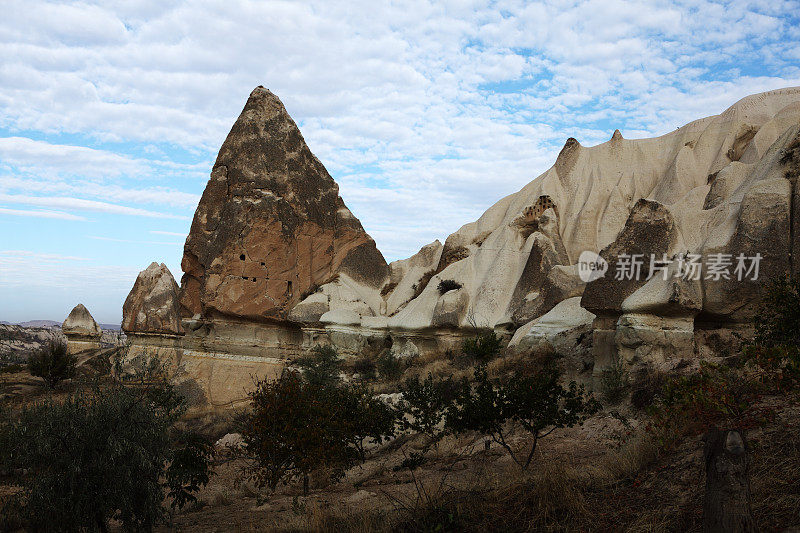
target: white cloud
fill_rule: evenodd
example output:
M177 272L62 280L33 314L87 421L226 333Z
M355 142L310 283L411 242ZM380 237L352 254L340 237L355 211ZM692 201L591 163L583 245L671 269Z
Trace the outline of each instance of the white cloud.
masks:
M112 242L135 244L160 245L167 245L175 247L179 246L183 243L175 242L149 241L133 240L90 235L86 237L91 239ZM151 231L150 233L155 233Z
M395 4L358 0L352 2L224 1L186 0L70 4L13 0L4 4L0 33L0 191L17 203L58 209L186 219L197 202L217 151L252 88L261 83L280 96L313 150L340 184L345 201L389 258L404 257L480 215L494 201L514 191L550 166L566 138L575 136L585 145L606 141L616 127L628 138L662 134L699 117L720 112L746 94L800 84L798 2L677 0L662 3L634 0L578 0L571 2L509 0L457 2L417 0Z
M184 237L188 236L184 233L174 232L164 231L152 230L148 232L152 234L163 235Z
M11 203L15 203L80 211L89 211L123 215L137 216L155 218L165 218L183 220L189 220L190 217L157 212L98 201L67 197L48 197L2 194L0 194L0 202Z
M19 216L42 218L60 219L78 221L87 220L83 217L59 211L43 210L26 210L12 209L0 207L0 214Z

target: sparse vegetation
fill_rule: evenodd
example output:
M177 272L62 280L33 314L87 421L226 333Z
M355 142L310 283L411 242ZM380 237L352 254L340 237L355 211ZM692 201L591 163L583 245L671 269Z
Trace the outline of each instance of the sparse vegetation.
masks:
M382 297L386 297L388 295L397 287L397 283L395 282L387 282L382 288L380 293Z
M353 362L353 372L359 375L362 380L373 380L376 376L377 367L376 362L367 356L361 356Z
M24 473L16 480L24 489L7 501L2 514L16 515L28 530L52 530L54 526L67 531L92 530L107 531L110 519L118 520L126 529L148 530L168 517L163 506L165 480L174 506L181 508L210 476L208 447L195 447L187 453L185 446L175 450L170 437L171 428L183 411L182 400L166 382L140 387L117 383L107 388L77 393L60 402L48 400L23 408L0 426L0 470L16 470Z
M68 353L66 344L63 340L57 339L51 339L41 348L35 351L30 355L27 366L29 371L33 376L40 377L44 380L46 386L52 389L60 382L74 377L76 372L76 361L74 356Z
M392 353L391 350L385 350L378 358L376 364L377 369L381 378L389 381L393 381L397 379L402 375L405 365L403 361Z
M246 451L250 459L249 474L259 487L267 487L273 491L280 485L302 478L304 493L308 492L309 476L314 471L325 471L332 482L343 476L347 468L365 456L365 440L380 443L394 434L395 416L393 410L373 397L369 389L360 385L344 384L338 378L338 353L330 346L315 349L316 358L306 365L304 373L286 369L276 380L265 379L257 383L256 389L251 395L251 411L244 416L242 433Z
M618 360L613 364L602 370L600 387L603 398L610 404L616 404L622 401L626 396L629 389L629 375L622 360Z
M502 348L502 340L496 335L494 331L489 332L479 333L474 337L465 340L462 345L462 350L465 355L476 361L485 362L497 356Z
M559 384L559 374L553 369L544 369L532 375L516 374L504 379L490 379L484 365L475 369L473 385L469 387L462 387L453 407L448 413L447 426L456 431L473 430L488 436L508 452L516 464L524 470L530 465L539 440L549 435L556 429L575 426L600 410L600 405L573 381L566 388ZM516 426L529 433L529 448L525 456L521 456L509 443L508 437L514 430Z
M462 285L454 280L450 279L446 279L440 281L437 287L438 291L442 295L450 291L455 290L461 289Z
M327 345L318 345L313 348L310 353L293 361L294 364L301 368L304 380L314 385L325 386L333 385L339 381L339 375L342 367L342 363L336 350L333 346Z
M436 270L429 270L422 275L420 279L412 286L413 294L410 300L417 298L422 293L429 283L432 277L436 274Z

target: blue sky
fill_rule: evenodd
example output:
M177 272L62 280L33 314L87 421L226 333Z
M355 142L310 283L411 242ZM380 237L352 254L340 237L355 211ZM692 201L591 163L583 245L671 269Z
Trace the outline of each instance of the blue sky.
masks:
M253 87L264 84L280 97L301 128L308 143L340 185L341 195L389 260L402 258L474 219L499 198L514 192L549 167L568 136L590 145L606 141L617 127L629 138L661 135L691 120L720 112L747 94L800 84L800 1L640 2L617 0L554 2L485 1L335 2L154 1L65 3L5 0L0 21L0 320L63 319L75 304L82 301L100 322L119 322L122 303L138 272L152 261L165 262L178 280L183 242L218 149Z

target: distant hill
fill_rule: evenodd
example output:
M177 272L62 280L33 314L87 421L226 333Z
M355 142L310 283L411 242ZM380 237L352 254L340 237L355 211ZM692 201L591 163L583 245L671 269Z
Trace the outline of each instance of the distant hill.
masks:
M48 320L33 320L29 321L23 322L15 324L24 327L53 327L55 326L60 327L61 323L56 321Z
M14 323L4 321L0 321L0 325L17 325L22 327L37 328L42 328L61 327L62 322L50 320L32 320L24 322ZM103 330L108 330L117 331L121 329L119 324L107 324L101 323L100 325Z

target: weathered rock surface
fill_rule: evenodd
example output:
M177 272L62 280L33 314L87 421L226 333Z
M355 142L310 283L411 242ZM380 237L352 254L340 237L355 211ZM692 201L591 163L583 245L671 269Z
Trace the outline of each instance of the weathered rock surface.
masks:
M184 333L181 326L179 288L167 266L153 262L144 270L140 272L133 287L123 305L123 312L122 329L127 333L139 333L176 335Z
M342 273L361 285L380 288L387 278L387 265L374 243L338 195L338 187L319 160L311 153L296 125L278 98L265 88L259 87L254 90L220 150L209 181L198 206L185 247L182 263L181 304L183 317L220 315L255 320L286 320L291 309L317 287Z
M428 244L412 257L387 265L372 241L338 195L338 186L310 151L279 99L264 88L255 89L222 147L185 243L180 296L185 362L209 406L242 400L235 368L258 368L261 375L277 372L285 359L318 343L332 343L348 355L385 340L395 353L411 357L427 351L458 347L469 325L513 333L512 345L533 350L542 343L575 356L569 371L580 374L593 359L594 374L615 363L665 362L706 352L723 353L713 332L725 326L736 332L752 319L765 279L800 270L800 194L796 185L800 172L800 88L789 88L747 97L719 115L697 120L658 138L626 139L616 131L609 141L590 148L568 138L552 168L445 239ZM733 260L729 277L675 277L681 261L693 255L705 260L721 254ZM578 275L577 258L585 251L598 252L610 264L605 276L585 284ZM759 277L739 280L733 270L738 255L761 257ZM642 266L621 276L621 256L635 256ZM167 317L148 318L145 310L144 327L157 330Z
M19 325L5 324L0 324L0 364L25 363L32 352L42 347L49 341L55 339L65 340L59 327L27 327Z
M86 337L96 337L98 340L102 335L102 330L90 313L83 304L79 304L74 307L65 320L62 325L62 332L68 336L72 335Z
M83 304L78 304L70 313L63 323L62 330L67 339L67 348L68 352L73 354L87 350L92 350L100 348L102 344L103 331Z

